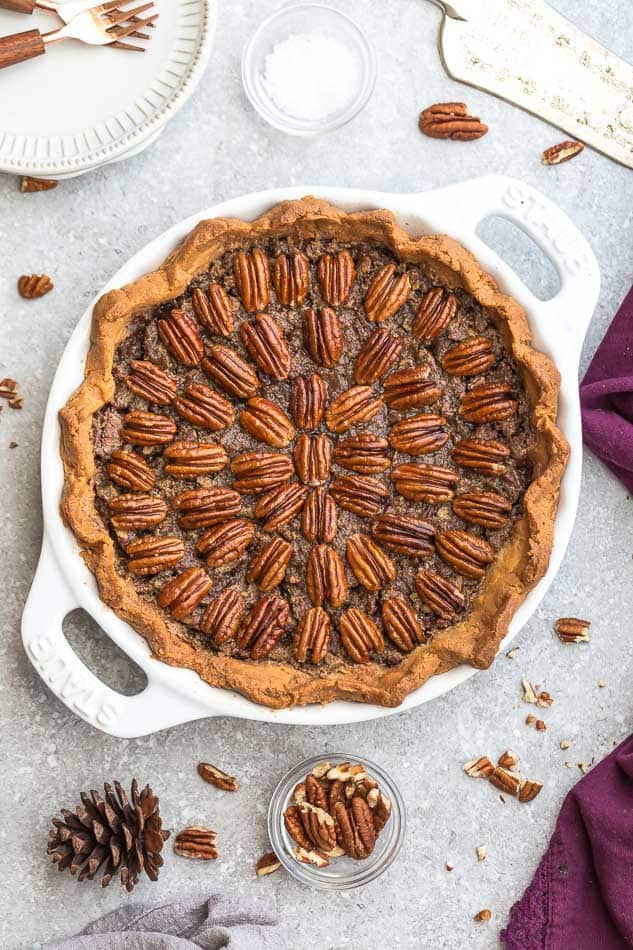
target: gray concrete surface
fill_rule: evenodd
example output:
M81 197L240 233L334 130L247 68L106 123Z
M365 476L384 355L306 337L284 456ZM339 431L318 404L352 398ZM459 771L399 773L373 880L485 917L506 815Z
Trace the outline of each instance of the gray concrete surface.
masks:
M521 177L555 199L589 236L602 267L602 293L583 353L585 366L633 278L632 173L591 151L555 170L540 165L540 151L562 138L556 130L504 103L448 80L434 48L440 13L424 0L334 0L362 20L377 49L381 75L370 107L349 127L317 141L292 140L268 128L254 115L241 92L238 54L257 21L277 5L269 0L223 3L215 54L196 95L145 155L65 184L47 195L22 196L14 179L0 176L0 374L17 378L26 395L22 412L3 411L0 420L3 564L0 680L3 768L0 796L1 885L0 946L13 950L60 937L129 898L114 884L107 891L56 872L44 855L49 815L76 802L80 788L99 787L104 779L137 777L159 791L167 824L175 829L187 822L207 822L218 831L221 860L208 866L176 858L168 847L159 884L141 883L132 900L164 902L193 890L258 894L274 903L286 922L292 948L494 948L500 927L534 871L566 791L581 776L576 763L599 759L632 730L631 649L633 520L630 499L598 461L587 455L577 525L562 570L538 613L516 641L520 651L431 705L375 723L342 728L302 729L220 719L202 721L144 739L121 741L98 734L65 709L40 682L22 653L18 627L40 546L39 446L41 422L50 382L66 341L90 297L130 255L177 220L218 200L273 185L318 182L400 191L423 190L494 170ZM264 819L269 791L286 768L310 753L340 747L378 760L398 779L408 807L409 829L399 860L383 878L362 890L328 895L305 889L281 874L257 881L252 864L266 846ZM465 779L460 765L473 754L499 755L508 745L519 753L527 774L544 780L543 794L529 807L501 803L490 787ZM490 124L491 134L475 144L443 143L423 139L415 129L418 110L431 102L464 98ZM633 10L628 0L555 1L558 9L633 62ZM133 690L136 678L97 633L74 621L68 635L87 638L96 669L107 667L111 682ZM519 684L522 675L542 684L556 697L543 734L527 729ZM589 647L563 647L550 633L553 619L572 612L593 620L593 640ZM233 796L214 792L198 780L194 766L204 757L240 776L244 790ZM23 303L14 291L17 275L34 271L52 274L56 290L41 302ZM539 267L514 238L502 237L505 248L534 278ZM494 912L491 924L474 924L471 916L485 906ZM485 843L487 860L478 863L474 849Z

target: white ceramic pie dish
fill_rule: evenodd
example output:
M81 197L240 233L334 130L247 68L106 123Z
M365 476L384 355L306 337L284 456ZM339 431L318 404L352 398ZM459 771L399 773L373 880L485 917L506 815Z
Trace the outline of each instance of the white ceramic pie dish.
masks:
M51 389L44 422L41 459L44 532L41 557L23 615L22 630L26 653L48 687L76 714L102 731L121 737L135 737L198 718L223 715L290 724L319 725L346 723L383 717L418 705L444 694L478 671L465 665L430 679L396 708L338 701L327 705L275 710L253 703L236 693L207 685L192 671L168 666L152 658L147 642L99 599L95 580L80 558L76 540L60 519L59 505L63 484L57 413L82 380L94 300L75 329L62 358ZM501 649L509 643L535 611L560 567L573 527L580 488L582 448L577 372L582 343L598 298L599 268L590 246L568 217L540 192L514 179L493 175L427 193L398 195L352 189L309 186L270 190L233 199L199 213L174 226L135 255L97 295L131 281L156 268L190 230L203 218L233 216L251 220L281 200L313 194L349 210L389 208L411 234L447 233L470 249L499 285L525 308L533 331L535 346L549 354L560 370L562 379L558 422L573 449L562 485L552 553L547 573L517 611ZM77 606L85 609L121 649L145 671L149 685L137 696L123 696L100 681L75 654L61 630L64 617ZM481 221L492 214L505 217L531 236L556 267L561 285L556 296L545 302L537 299L510 268L474 232Z

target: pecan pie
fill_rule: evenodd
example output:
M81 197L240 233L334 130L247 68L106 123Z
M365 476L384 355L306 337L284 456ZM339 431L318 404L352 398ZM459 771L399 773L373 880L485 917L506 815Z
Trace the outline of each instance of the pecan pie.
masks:
M350 214L314 198L282 203L254 222L221 219L201 222L158 271L104 297L97 303L84 382L61 412L65 488L62 509L107 604L148 640L157 659L193 669L210 684L232 689L273 708L343 698L394 706L429 677L462 663L488 667L516 609L547 568L567 445L556 424L559 375L549 359L532 348L526 315L460 245L443 236L410 237L385 210Z

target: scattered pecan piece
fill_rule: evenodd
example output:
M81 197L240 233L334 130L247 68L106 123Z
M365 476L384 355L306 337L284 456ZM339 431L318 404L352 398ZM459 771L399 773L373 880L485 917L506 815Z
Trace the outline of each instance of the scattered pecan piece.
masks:
M281 254L276 258L274 268L274 286L279 302L285 306L296 307L302 304L307 295L310 283L310 273L307 258L300 251L290 254Z
M244 321L240 327L240 334L245 348L260 370L275 379L279 380L287 378L290 372L292 360L284 334L274 318L266 314L260 314L251 322Z
M299 428L308 429L313 429L318 427L322 419L326 407L327 393L325 382L318 374L313 374L309 377L299 376L292 381L289 409L295 423Z
M255 527L252 522L240 518L230 520L213 526L202 534L195 545L196 550L205 560L206 565L210 568L218 568L234 562L242 556L254 539L255 535Z
M371 652L382 653L385 645L383 637L374 621L363 611L357 608L350 608L341 615L339 622L339 629L342 646L353 661L357 663L365 663L369 661Z
M109 501L108 505L111 515L110 522L117 531L135 530L133 531L143 530L160 524L167 517L167 505L163 499L153 495L133 493L135 494L123 494Z
M358 436L339 441L334 450L334 460L342 467L361 474L377 474L385 471L391 466L391 457L387 454L389 447L387 439L371 434L362 434Z
M296 516L303 509L309 489L298 483L291 483L265 493L258 501L254 509L255 517L264 521L263 526L264 531L273 532Z
M510 417L515 413L517 406L517 401L511 398L512 389L504 384L491 383L478 385L465 394L460 401L459 411L464 419L473 423L487 423L501 421Z
M547 727L545 722L541 719L537 719L535 723L535 730L541 732L546 731Z
M424 629L410 603L402 597L393 597L382 604L382 618L386 632L399 649L406 653L411 652L418 644L423 643L425 638Z
M248 583L256 583L262 592L267 592L278 586L284 579L292 554L292 544L279 537L276 537L265 543L258 553L251 561L246 573L246 579Z
M445 353L441 360L442 367L449 375L462 377L482 374L492 367L497 360L492 350L492 341L485 337L481 336L467 339L454 346Z
M216 844L216 833L208 828L197 826L190 826L177 834L174 840L174 850L176 854L193 859L206 860L217 859L218 855Z
M392 469L390 476L397 492L404 497L414 501L425 502L429 504L437 504L452 500L454 493L454 487L459 479L457 473L443 467L422 463L404 463Z
M324 367L332 367L336 365L343 351L344 341L339 319L335 311L329 308L315 309L311 308L305 311L303 321L303 336L305 348L314 361Z
M407 515L401 515L388 513L378 516L372 523L371 530L373 537L382 544L399 553L409 557L420 558L426 557L433 553L434 549L433 541L435 536L435 526L429 522Z
M211 580L204 570L198 567L190 567L163 586L158 596L159 606L169 609L175 619L180 620L185 620L204 598L211 588Z
M520 778L514 772L496 765L493 771L488 777L489 781L502 792L517 797L521 782Z
M174 399L174 408L181 417L195 426L213 431L218 431L231 425L235 417L235 411L232 404L216 391L203 384L189 381L184 388L184 393Z
M494 530L502 527L506 524L512 509L512 504L501 495L491 492L468 492L463 494L456 496L453 502L453 510L456 515L466 521Z
M492 918L492 913L488 908L483 909L474 915L473 919L478 922L489 922Z
M209 527L228 520L238 515L241 507L241 500L239 494L231 489L220 488L210 489L188 489L175 496L172 500L172 506L179 514L178 520L181 527L186 530L191 530Z
M558 165L573 158L584 150L584 144L580 142L571 140L566 140L545 150L542 155L542 163L546 165Z
M555 622L554 629L562 643L567 643L590 642L589 629L591 625L590 621L582 619L568 617L570 618L560 618Z
M354 386L341 394L331 403L325 414L328 428L335 433L345 432L352 427L368 421L381 411L383 404L382 399L376 395L369 386Z
M306 485L315 486L325 482L329 474L332 457L332 444L329 438L323 433L312 436L302 433L297 440L293 453L296 472L301 481Z
M306 586L308 595L314 606L322 607L325 602L329 602L334 609L343 605L347 598L348 588L344 566L339 554L327 544L318 544L313 547L307 559L306 572Z
M149 402L161 405L167 405L172 403L177 393L176 381L167 373L151 361L139 360L131 360L130 364L131 372L125 377L125 384L134 393Z
M416 588L420 597L427 607L442 619L448 620L453 618L457 612L463 609L465 605L465 597L459 587L453 582L431 571L420 571L416 578Z
M274 648L284 634L289 618L289 607L286 600L274 594L267 594L256 602L245 619L238 637L238 643L241 649L250 651L251 659L261 659L267 656Z
M198 320L210 333L225 336L229 336L233 331L234 326L233 313L233 307L231 299L221 284L214 282L208 286L206 294L200 287L194 290L192 296L192 307Z
M459 573L468 576L478 578L483 577L489 564L494 560L495 554L491 545L484 539L465 531L451 530L439 533L435 540L436 550L441 559Z
M518 797L520 802L525 803L529 802L535 799L543 788L543 783L535 780L531 780L527 779L522 781L520 785Z
M222 446L214 442L200 443L193 441L178 441L172 443L164 448L163 453L165 464L165 473L180 479L194 478L219 472L225 467L228 461L228 455Z
M265 254L258 248L254 248L252 252L248 253L241 251L236 254L234 260L234 276L237 289L245 309L249 312L264 311L268 305L270 285L269 262Z
M136 539L126 547L126 555L129 559L127 566L130 573L138 575L151 575L159 573L173 567L184 557L185 549L183 541L179 538L162 536Z
M433 138L467 141L478 139L488 133L488 127L477 117L469 115L466 104L459 102L433 104L421 112L419 118L419 128L422 133Z
M531 681L524 677L521 682L523 690L523 702L535 704L537 703L537 695L536 690Z
M215 344L209 348L206 355L201 362L201 366L205 373L209 376L228 393L239 398L248 398L254 396L259 388L259 380L256 373L233 349L219 344Z
M19 293L23 298L28 300L40 298L50 292L53 288L53 283L48 275L23 275L18 278L17 287Z
M20 189L22 193L34 193L51 190L57 187L59 182L56 180L36 178L29 176L23 176L21 180L21 187Z
M236 778L224 772L210 763L200 762L197 767L198 773L203 780L221 790L225 791L236 792L239 788L239 784Z
M256 875L259 877L270 875L280 869L281 863L274 852L267 852L258 859L256 866Z
M392 333L386 327L379 327L371 334L357 355L354 370L354 379L357 384L372 384L389 371L397 362L401 353L403 345L401 338Z
M379 514L385 501L389 498L389 491L382 481L374 478L357 475L341 476L334 479L330 486L330 493L340 507L363 517L372 517Z
M293 472L293 463L286 455L275 453L248 452L235 457L231 462L231 469L236 478L233 484L233 488L243 494L260 494L280 487L288 482Z
M412 333L415 338L426 341L431 341L437 338L449 325L457 312L457 299L452 293L445 293L443 287L436 287L427 292L422 299L412 326Z
M204 355L204 346L197 325L192 318L180 310L174 308L169 316L158 321L157 327L159 336L165 347L176 360L190 367L198 365Z
M301 529L304 536L308 541L329 542L333 541L337 531L337 509L334 501L324 487L318 487L310 493L303 508Z
M492 774L495 767L488 757L484 756L470 761L464 764L463 769L468 776L476 778L489 778Z
M294 438L295 429L292 423L285 413L273 402L263 397L253 397L248 400L246 408L242 410L239 416L239 422L241 427L256 439L275 447L284 447Z
M411 290L409 275L405 272L398 274L394 262L383 267L370 284L365 301L365 309L368 319L372 322L379 323L383 322L395 314L406 302Z
M454 445L452 454L454 462L461 467L477 470L489 475L499 475L506 472L510 451L504 444L494 440L466 439L458 442Z
M375 592L393 582L396 576L396 568L394 563L379 546L367 535L360 533L348 537L346 548L346 555L353 572L360 584L370 591Z
M351 255L348 251L342 250L335 255L325 254L319 260L317 267L317 273L321 294L326 303L332 307L339 306L347 299L355 278L355 265Z
M516 770L518 763L518 756L510 750L506 750L499 758L497 764L501 767L512 771Z
M433 453L443 447L449 439L448 433L444 428L446 421L445 417L431 413L422 413L400 420L392 426L389 435L389 445L398 451L414 456Z
M167 416L143 411L128 412L124 417L121 432L121 436L125 442L137 445L159 445L168 443L173 440L177 430L176 423Z
M537 695L536 706L544 708L548 708L552 705L554 701L552 696L546 691L542 691Z
M118 486L131 491L141 491L146 492L152 489L155 483L155 475L152 469L143 457L136 452L120 451L113 451L106 466L110 479Z
M243 596L236 588L227 588L210 601L200 621L200 629L211 638L213 643L217 646L234 639L240 626L244 611Z
M328 653L330 643L331 627L329 615L322 608L317 606L307 610L297 626L293 646L293 657L299 662L306 662L309 654L312 663L316 665L320 663Z
M432 404L438 400L442 394L442 388L428 376L428 368L422 364L390 374L385 380L383 395L385 401L389 408L396 410L418 408Z

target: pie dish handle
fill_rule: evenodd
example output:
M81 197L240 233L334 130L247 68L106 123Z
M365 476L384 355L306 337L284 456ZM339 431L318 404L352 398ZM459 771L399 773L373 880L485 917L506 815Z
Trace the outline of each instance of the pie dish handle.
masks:
M203 706L164 686L158 679L151 660L141 664L148 678L148 684L141 693L131 696L123 695L102 682L83 662L73 649L63 633L63 621L69 612L83 606L67 582L53 554L49 539L45 534L37 570L25 606L22 619L22 639L27 656L48 687L68 708L86 722L105 733L122 738L133 738L196 719L214 715L208 704Z

